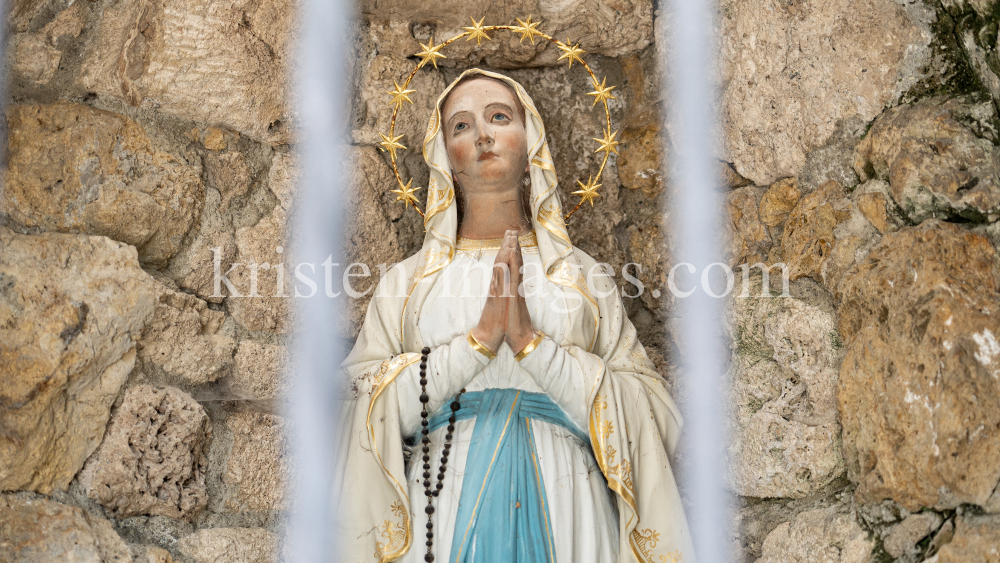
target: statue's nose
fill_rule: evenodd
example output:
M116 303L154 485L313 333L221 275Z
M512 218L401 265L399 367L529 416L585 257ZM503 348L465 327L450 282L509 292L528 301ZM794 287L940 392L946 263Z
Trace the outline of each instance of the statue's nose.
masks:
M477 146L481 147L484 146L489 146L493 144L494 140L494 135L489 127L482 127L480 130L480 134L477 140Z

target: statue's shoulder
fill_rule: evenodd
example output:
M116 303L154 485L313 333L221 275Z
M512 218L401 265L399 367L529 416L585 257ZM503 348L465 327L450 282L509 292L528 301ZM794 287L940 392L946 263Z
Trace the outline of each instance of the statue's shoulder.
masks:
M386 266L379 266L380 269L384 268L379 281L380 289L376 295L396 295L399 287L405 287L413 273L419 264L420 253L419 251L400 262Z
M423 250L421 248L398 264L395 266L401 266L401 268L396 268L403 270L409 274L411 274L418 266Z

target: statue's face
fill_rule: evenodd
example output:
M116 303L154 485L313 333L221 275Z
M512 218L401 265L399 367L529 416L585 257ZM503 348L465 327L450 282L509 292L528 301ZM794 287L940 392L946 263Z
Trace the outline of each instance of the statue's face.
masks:
M442 109L445 144L453 173L467 192L488 192L509 190L512 185L517 185L528 166L526 131L520 104L508 87L497 80L486 78L469 80L460 84L452 90Z

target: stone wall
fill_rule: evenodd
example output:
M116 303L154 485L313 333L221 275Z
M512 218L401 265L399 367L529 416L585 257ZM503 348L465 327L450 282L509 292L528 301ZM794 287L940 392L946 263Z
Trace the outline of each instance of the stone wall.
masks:
M291 279L285 263L297 181L294 133L300 119L289 107L287 78L296 30L295 3L287 1L13 0L8 13L6 138L0 218L0 561L271 562L281 559L289 461L282 408L291 321ZM721 134L717 147L730 264L786 264L792 281L787 294L751 275L750 297L728 297L730 486L740 502L733 512L735 556L741 561L993 561L1000 530L1000 343L1000 266L995 245L1000 244L1000 70L997 5L989 0L722 1L717 12ZM362 292L374 282L380 264L396 263L416 251L424 235L417 214L392 201L392 170L377 144L392 115L385 92L414 67L420 44L453 36L475 15L497 25L531 13L549 35L579 41L596 73L617 86L610 110L622 143L605 173L599 205L581 209L568 224L576 245L615 268L620 285L633 292L620 273L628 262L647 291L624 302L643 343L682 405L685 396L671 340L674 302L665 287L671 260L669 173L662 170L663 146L684 143L662 124L666 103L656 63L671 25L649 0L599 0L550 4L519 0L483 8L456 1L363 0L352 43L351 181L348 255L371 266L375 277L354 284ZM422 69L396 128L408 147L418 146L437 92L471 64L508 73L525 85L543 115L566 205L576 180L596 168L593 137L601 136L601 116L588 99L589 79L576 65L568 70L553 46L500 33L480 48L460 41L437 68ZM426 185L422 156L412 147L399 157L404 180ZM340 336L353 340L368 301L352 298ZM241 263L216 287L215 266Z

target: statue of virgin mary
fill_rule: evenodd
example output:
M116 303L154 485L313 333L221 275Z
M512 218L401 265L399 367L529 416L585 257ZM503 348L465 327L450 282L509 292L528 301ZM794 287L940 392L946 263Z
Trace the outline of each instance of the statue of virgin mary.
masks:
M430 171L423 248L384 275L371 301L357 342L344 365L356 397L346 415L349 432L338 505L337 551L346 563L401 561L557 563L693 562L690 535L669 460L682 427L679 413L626 316L617 286L596 271L594 259L572 245L564 220L543 122L526 90L508 76L470 68L441 94L428 126L422 151ZM428 454L421 449L422 429L427 428Z

